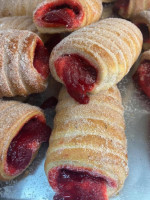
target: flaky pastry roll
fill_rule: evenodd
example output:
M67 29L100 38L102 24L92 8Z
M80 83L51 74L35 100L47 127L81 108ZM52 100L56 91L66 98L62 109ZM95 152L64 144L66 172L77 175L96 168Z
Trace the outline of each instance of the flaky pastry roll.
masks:
M10 30L1 30L0 33L0 91L0 97L13 97L18 95L21 96L26 96L32 93L37 93L41 92L45 90L47 85L47 78L49 74L49 66L48 62L49 58L49 54L47 50L44 46L42 41L37 35L33 33L28 31Z
M0 104L0 180L4 181L12 179L19 175L28 167L35 157L42 143L48 141L50 134L51 130L46 124L46 120L42 111L37 107L15 101L2 101L1 99Z
M149 50L147 51L146 51L142 54L139 62L139 66L136 72L133 77L135 81L143 92L150 98L150 50Z
M121 16L122 17L127 19L131 18L136 15L141 11L150 9L150 1L148 0L117 0L115 3L114 8L114 12Z
M146 50L150 49L150 11L142 11L138 14L133 18L132 17L132 22L137 25L139 29L140 29L143 35L143 49Z
M77 103L69 96L65 88L62 89L59 96L59 102L56 108L56 115L54 121L54 128L50 140L50 145L47 152L45 166L45 171L51 186L57 194L54 199L64 199L56 197L68 196L73 200L80 199L101 200L99 199L108 200L108 196L116 195L123 186L128 173L127 146L125 134L125 127L123 113L123 108L120 93L116 86L114 86L106 91L90 96L90 100L89 104L83 105Z
M80 28L88 25L99 20L101 16L102 12L102 4L101 0L47 0L38 5L38 6L35 11L33 16L34 22L39 32L44 33L51 33L70 32L76 30Z
M37 5L43 1L44 0L0 0L0 17L13 16L28 16L32 17L34 9L35 9Z
M70 95L80 103L88 103L89 99L86 93L96 93L102 90L106 90L114 85L120 81L128 72L138 57L141 51L143 39L140 31L135 25L128 21L123 19L111 18L107 18L109 19L101 20L94 24L79 30L71 34L60 42L53 50L50 57L50 66L51 72L54 78L65 85Z

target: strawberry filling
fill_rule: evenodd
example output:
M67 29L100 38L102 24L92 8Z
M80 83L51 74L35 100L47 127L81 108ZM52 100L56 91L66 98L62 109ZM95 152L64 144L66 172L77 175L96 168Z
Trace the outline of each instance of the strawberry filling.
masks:
M50 71L49 68L49 55L48 51L44 46L42 42L42 41L39 40L37 43L34 54L34 58L33 63L34 67L37 71L37 72L41 74L44 79L46 79L48 76Z
M150 37L149 30L146 24L142 23L141 24L137 24L138 28L141 30L143 37L143 42L146 43L150 43Z
M128 10L129 2L131 0L117 0L114 5L114 8L113 9L115 13L119 15L120 9L122 14L126 14L127 8Z
M58 75L63 81L66 86L67 90L71 97L72 97L81 104L86 104L89 102L89 98L87 94L89 92L93 89L97 79L97 72L96 68L89 63L90 62L80 56L75 54L70 54L72 55L65 55L59 58L55 61L55 65L56 71Z
M146 95L150 98L150 62L149 60L145 60L139 67L136 73L135 73L133 77L134 81L136 81L141 89L143 90Z
M38 26L45 27L59 27L74 28L78 27L82 22L83 18L83 13L82 8L80 4L75 2L75 1L70 0L68 1L62 0L64 1L58 2L48 3L44 5L37 10L34 15L34 18Z
M14 139L12 141L9 147L7 154L7 160L5 170L7 174L11 176L16 175L22 172L29 164L34 155L37 151L42 143L48 141L51 131L51 129L46 125L44 121L36 117L34 117L25 124Z
M86 171L80 171L70 170L63 168L58 170L54 169L50 172L49 173L49 181L52 187L57 190L57 192L54 197L53 200L108 200L107 189L107 182L105 178L94 176L89 173ZM116 183L112 180L111 185L112 187L116 187Z

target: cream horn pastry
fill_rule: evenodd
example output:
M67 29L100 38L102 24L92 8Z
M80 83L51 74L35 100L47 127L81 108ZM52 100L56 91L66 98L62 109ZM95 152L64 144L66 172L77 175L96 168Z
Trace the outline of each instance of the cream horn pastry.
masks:
M139 26L138 27L141 31L143 35L143 49L146 50L150 49L150 11L142 11L138 14L133 18L132 17L132 21L135 25Z
M114 5L114 12L118 14L119 15L124 18L129 19L136 15L141 11L150 9L150 1L148 0L117 0Z
M1 30L0 33L0 84L0 97L13 97L18 95L21 96L26 96L32 93L37 93L41 92L45 90L47 86L47 78L49 74L49 54L43 43L39 37L35 34L29 31L9 30Z
M53 50L50 57L50 69L53 76L56 80L62 83L66 86L68 91L71 96L79 102L84 104L89 102L89 98L87 94L92 93L96 93L102 90L106 90L114 85L120 81L128 72L138 57L141 51L143 39L140 30L132 23L126 20L122 19L112 18L108 18L89 26L74 32L60 42Z
M88 25L99 20L101 16L102 12L102 4L101 0L47 0L38 5L35 11L34 12L34 17L33 15L34 22L39 32L44 33L53 33L68 32L74 31L80 28Z
M2 101L1 99L0 104L0 143L0 180L4 181L13 179L19 175L28 167L35 157L42 143L48 141L51 131L51 130L46 124L46 120L43 113L40 108L26 104L21 103L16 101Z
M150 98L150 50L146 51L141 55L139 66L136 72L133 77L135 81L143 92Z
M44 0L0 0L0 17L13 16L28 16L32 17L33 13L33 12L39 3L40 3Z
M106 91L92 95L89 104L84 105L79 104L68 95L67 90L63 87L60 93L57 107L56 108L56 115L54 121L54 128L49 142L50 144L47 152L45 166L45 170L49 183L56 193L54 200L64 199L63 196L71 200L106 200L110 197L117 194L123 186L128 173L127 144L125 134L125 127L123 113L124 113L120 93L116 86L114 86Z

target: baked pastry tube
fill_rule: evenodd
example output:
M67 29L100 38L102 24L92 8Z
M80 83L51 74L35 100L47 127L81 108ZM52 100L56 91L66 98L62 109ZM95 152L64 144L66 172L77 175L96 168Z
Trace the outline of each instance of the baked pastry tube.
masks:
M136 24L141 31L143 35L143 49L146 50L150 49L150 11L141 11L140 13L135 16L132 20L133 23Z
M77 103L69 96L65 88L62 89L59 96L58 104L56 108L56 115L54 121L54 128L50 140L50 144L47 152L45 166L45 171L51 186L57 194L54 199L63 199L62 196L67 196L72 200L80 199L81 200L108 200L108 197L116 195L123 186L128 173L127 146L125 134L125 127L123 113L123 108L119 91L116 86L114 86L108 90L90 96L90 100L89 104L83 105Z
M136 72L133 77L135 81L143 92L150 98L150 50L146 51L141 55L139 66Z
M123 19L111 18L101 20L94 24L79 30L71 34L59 43L53 50L50 57L50 66L51 72L54 78L65 85L70 95L80 103L88 103L89 99L87 93L96 93L102 90L106 90L114 85L120 81L128 72L138 57L141 51L143 41L141 32L135 25L128 21Z
M35 9L37 5L43 1L44 0L31 0L33 1L29 0L0 0L0 17L13 16L28 16L32 17L34 9Z
M136 15L141 11L150 9L150 1L148 0L117 0L114 5L114 12L118 14L119 15L124 18L129 19Z
M2 101L1 99L0 104L0 159L0 180L4 181L13 179L19 175L28 167L35 157L42 143L48 141L51 132L50 128L46 125L46 121L43 112L37 107L15 101Z
M49 55L47 50L44 46L43 43L39 37L35 34L31 32L27 31L11 30L1 30L0 33L0 84L0 97L13 97L18 95L21 96L26 96L32 93L37 93L41 92L45 90L47 85L47 78L49 74L49 63L48 65Z
M101 16L102 12L102 4L101 0L47 0L38 5L38 6L35 11L33 16L34 22L39 32L44 33L53 33L68 32L74 31L80 28L88 25L99 20Z

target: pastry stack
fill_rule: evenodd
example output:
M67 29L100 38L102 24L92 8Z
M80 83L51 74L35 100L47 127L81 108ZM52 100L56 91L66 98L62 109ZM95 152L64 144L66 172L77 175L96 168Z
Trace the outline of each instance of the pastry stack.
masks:
M125 133L124 111L121 96L116 84L121 81L131 68L139 56L142 48L143 40L142 34L139 28L132 23L124 19L116 18L100 19L103 11L103 5L101 0L37 0L31 1L27 0L22 2L13 0L9 1L0 0L0 25L0 97L12 98L18 96L27 96L31 94L43 92L47 87L49 74L51 74L56 81L64 85L59 94L58 101L52 134L50 129L46 124L44 113L40 108L19 102L1 99L0 104L0 175L0 180L4 181L13 179L22 173L30 165L37 153L42 143L49 139L49 147L46 155L45 170L49 183L56 193L54 200L68 199L75 200L108 200L109 197L117 195L123 186L128 173L127 143ZM60 43L56 42L52 34L56 36L63 33ZM109 0L104 3L113 2ZM53 49L51 52L47 49Z

